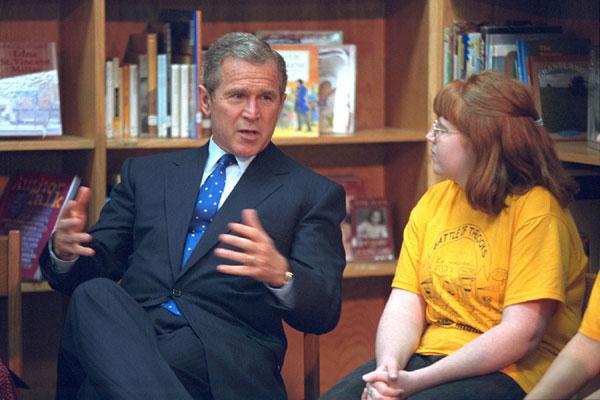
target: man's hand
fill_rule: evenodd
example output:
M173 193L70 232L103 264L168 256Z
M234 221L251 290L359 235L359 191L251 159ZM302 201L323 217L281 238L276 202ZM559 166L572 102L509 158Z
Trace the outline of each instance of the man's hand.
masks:
M80 256L92 256L96 253L93 249L81 246L81 243L86 243L91 242L92 236L84 231L87 221L87 208L91 195L91 190L87 187L81 186L78 191L75 199L68 202L60 218L57 223L56 229L53 235L53 248L54 254L62 260L67 261L71 261Z
M268 284L274 287L281 287L286 281L285 275L289 270L289 266L285 257L277 251L272 240L263 228L259 220L256 210L247 209L242 211L242 223L230 223L229 228L240 236L229 234L220 234L219 239L222 243L239 248L241 251L219 248L215 249L215 255L235 262L241 265L218 265L217 270L223 273L244 276L249 276L257 280Z

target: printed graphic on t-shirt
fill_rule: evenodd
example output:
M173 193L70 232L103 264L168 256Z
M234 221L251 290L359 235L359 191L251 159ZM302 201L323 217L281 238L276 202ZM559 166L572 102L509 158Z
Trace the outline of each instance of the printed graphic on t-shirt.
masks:
M485 331L500 322L503 295L507 277L507 270L502 268L492 269L492 257L490 244L484 232L476 225L464 224L453 229L442 232L426 250L427 256L423 263L420 274L422 292L428 304L428 318L431 323L451 326L475 332Z

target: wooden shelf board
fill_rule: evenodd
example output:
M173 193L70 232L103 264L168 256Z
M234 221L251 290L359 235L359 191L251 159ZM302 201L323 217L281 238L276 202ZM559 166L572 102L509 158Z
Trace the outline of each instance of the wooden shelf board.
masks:
M398 259L386 261L354 261L348 263L344 271L343 278L349 278L374 277L377 276L390 276L394 275Z
M394 274L396 268L397 260L383 261L356 261L348 263L343 275L344 278L355 278L381 276L390 276ZM50 286L47 281L35 282L28 282L21 282L21 289L23 293L34 292L45 292L54 290Z
M17 151L60 150L93 150L95 146L95 141L91 139L65 135L60 136L41 138L0 138L0 151Z
M559 157L562 161L573 162L584 164L600 166L600 151L592 148L588 146L586 141L555 141L555 147Z
M54 290L52 289L47 281L43 281L39 282L22 282L21 284L21 288L22 292L26 293L29 292L45 292Z
M182 148L189 148L198 147L206 143L207 138L194 139L188 138L176 138L172 139L158 138L126 138L121 139L107 139L107 148L112 150L125 149L146 149L175 148L173 149Z
M316 137L276 137L272 140L276 145L283 146L312 145L345 144L378 143L421 142L425 141L425 132L395 128L379 128L377 129L368 129L359 131L352 135L339 136L329 135L323 135ZM126 139L107 139L107 148L112 150L127 149L182 148L198 147L202 145L206 142L207 138L195 139L180 139L144 138L130 138Z

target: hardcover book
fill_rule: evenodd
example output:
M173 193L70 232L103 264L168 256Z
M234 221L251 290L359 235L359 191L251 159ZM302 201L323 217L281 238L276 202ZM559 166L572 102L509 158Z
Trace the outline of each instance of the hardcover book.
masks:
M319 46L315 45L293 44L271 44L272 48L280 53L285 60L287 69L288 81L286 92L287 96L274 133L273 137L317 137L319 133L319 113L318 109L319 89Z
M158 41L156 33L136 33L129 36L125 59L125 63L134 63L138 64L140 81L145 80L138 85L140 93L139 99L140 103L140 112L141 124L141 136L158 137L158 131L157 89L158 83Z
M556 133L560 136L577 136L582 132L587 132L587 79L589 59L589 55L574 55L572 56L543 56L529 57L532 71L532 84L538 109L543 119L546 130L550 133Z
M392 260L395 256L392 225L391 224L392 218L390 202L386 199L365 198L352 200L352 221L354 240L354 255L356 260Z
M519 79L530 86L530 77L531 73L530 68L527 63L527 57L536 56L560 56L565 55L588 54L590 49L590 40L586 38L564 37L556 37L552 36L547 38L541 37L534 39L520 39L516 41L517 51L517 56L519 68Z
M0 42L0 136L53 136L62 135L57 55L55 42Z
M356 72L356 45L350 44L345 45L319 46L319 128L321 135L330 133L344 135L355 133Z
M81 179L77 176L51 173L39 171L17 171L10 178L0 209L0 233L4 234L13 229L21 230L22 237L22 278L28 280L40 280L41 276L38 263L40 255L53 230L66 202L74 197Z

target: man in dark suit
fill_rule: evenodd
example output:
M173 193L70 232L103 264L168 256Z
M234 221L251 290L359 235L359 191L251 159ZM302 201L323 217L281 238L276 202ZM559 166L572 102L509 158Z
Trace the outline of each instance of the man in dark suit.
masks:
M90 189L83 187L65 211L43 255L42 270L54 289L72 295L59 353L57 398L187 399L286 399L286 395L280 372L287 344L282 326L282 319L298 330L320 334L336 327L341 307L341 282L345 261L339 225L345 213L344 188L289 159L270 142L284 100L287 77L283 58L251 34L234 33L225 35L211 46L203 61L203 84L199 86L202 111L211 118L213 134L208 144L200 148L124 161L120 184L115 187L95 226L84 233ZM226 178L218 209L195 248L184 244L194 232L188 232L199 190L225 152L236 157L225 171ZM184 247L192 254L184 261Z

